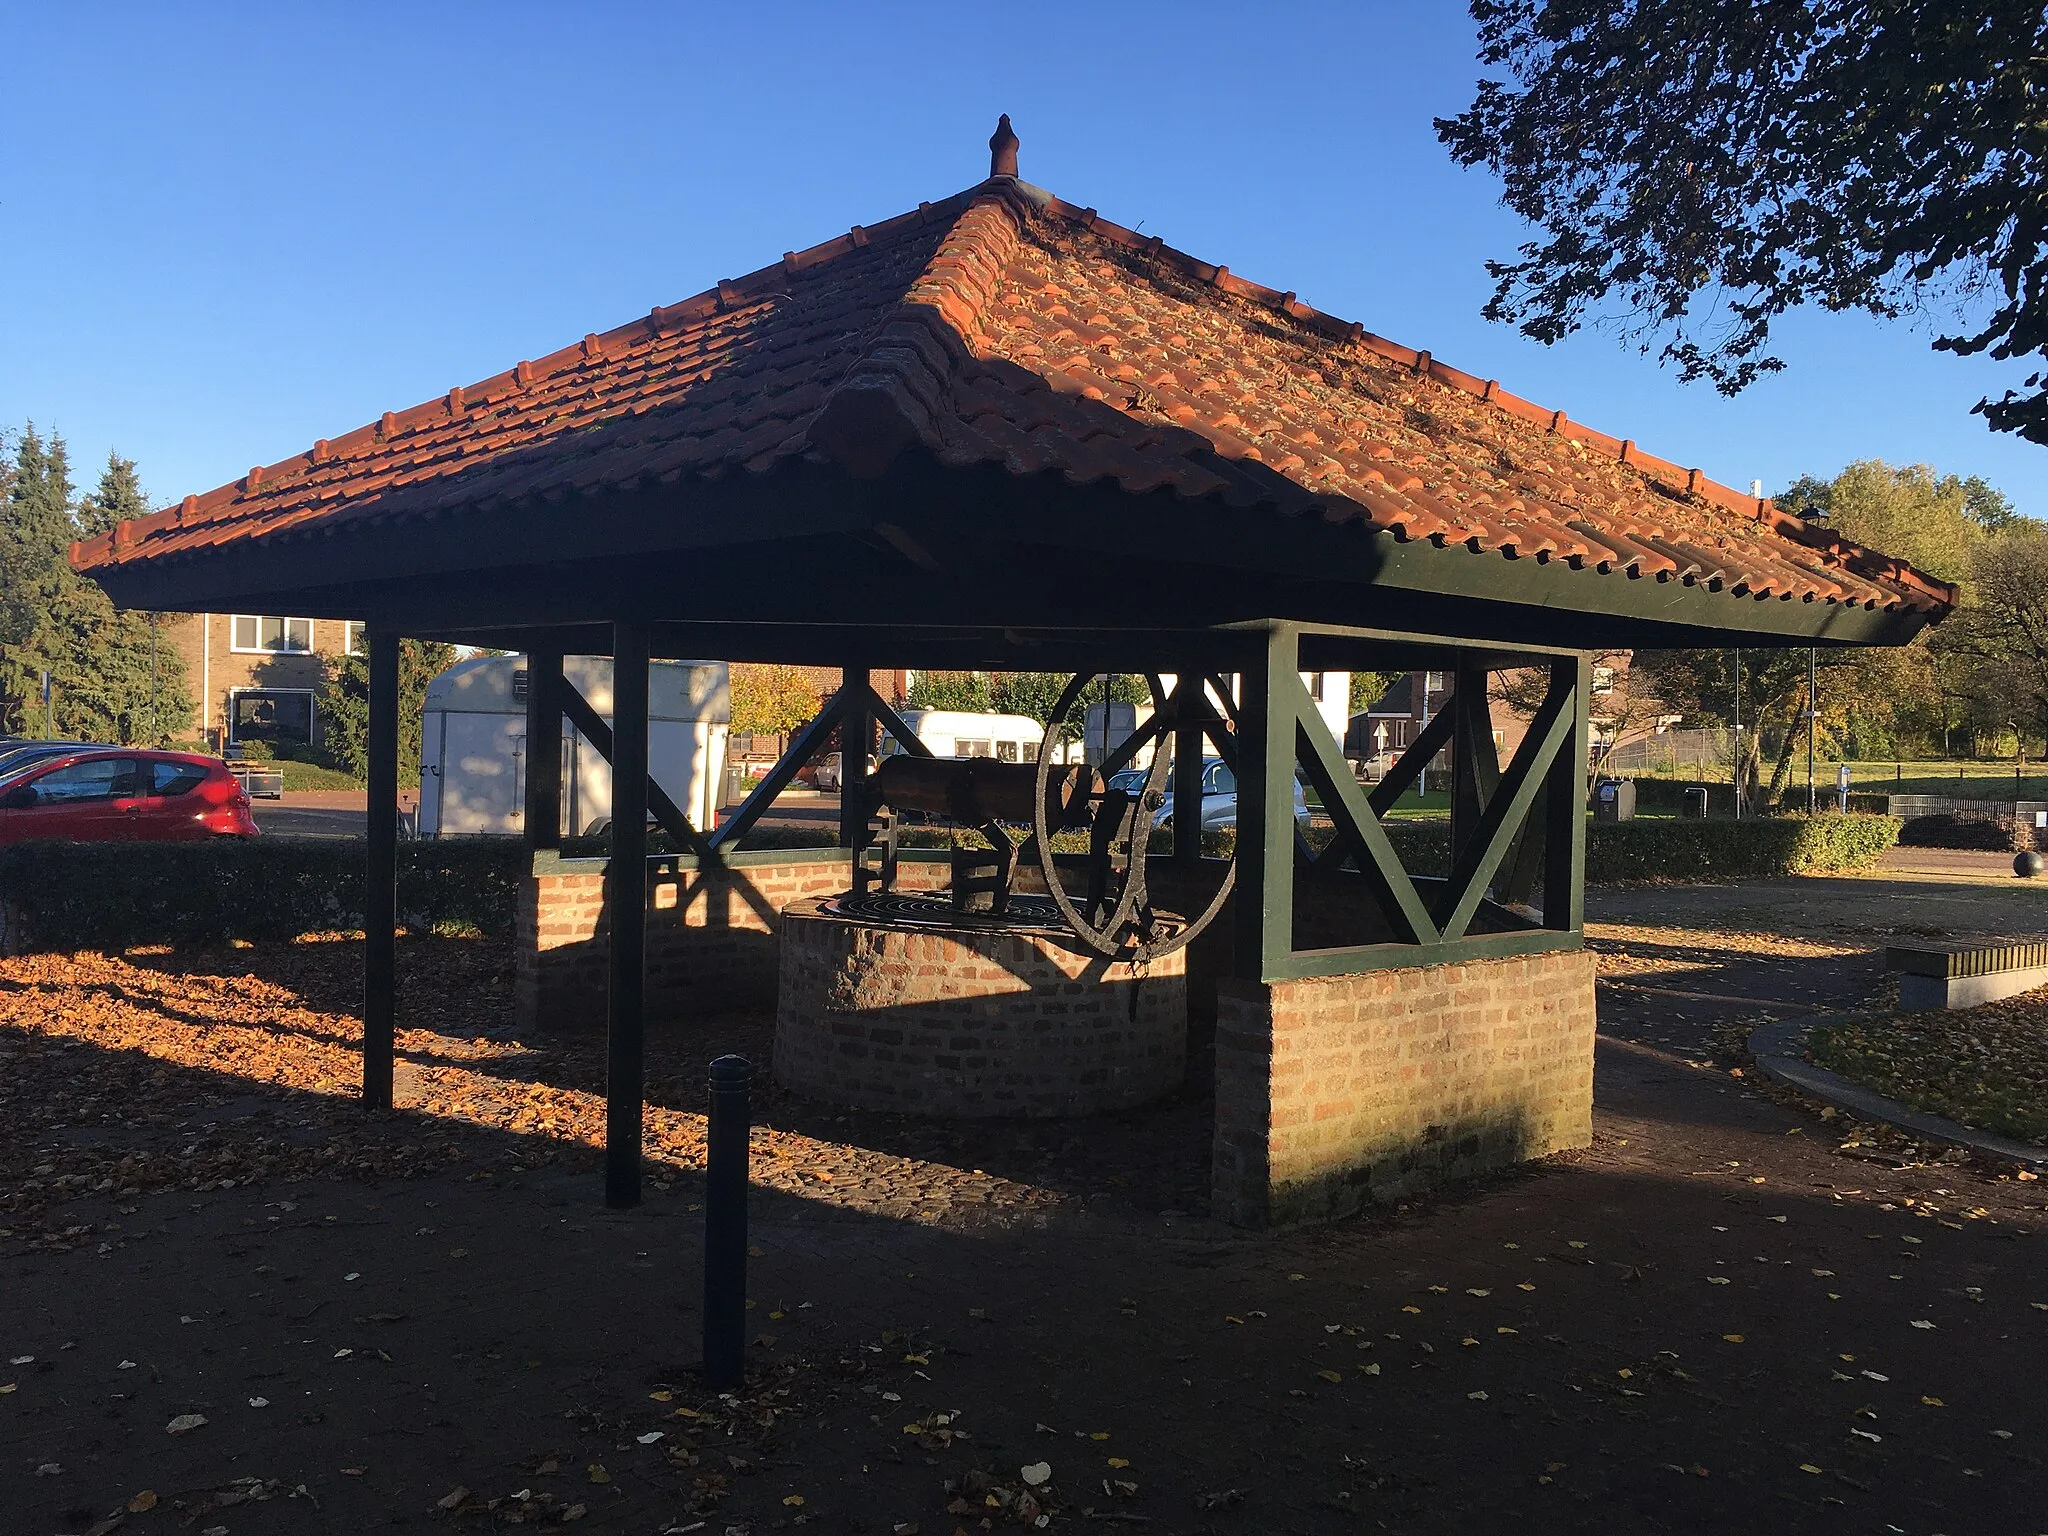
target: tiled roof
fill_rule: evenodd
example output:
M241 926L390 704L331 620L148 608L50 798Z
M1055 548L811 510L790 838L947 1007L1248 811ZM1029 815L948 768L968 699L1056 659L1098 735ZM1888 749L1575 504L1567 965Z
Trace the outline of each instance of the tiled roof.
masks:
M1001 175L954 197L814 247L641 319L356 430L72 549L79 570L194 553L235 541L338 530L365 518L383 524L638 487L761 473L800 456L873 477L909 448L953 466L982 465L1320 516L1443 547L1446 559L1533 558L1765 597L1938 613L1954 602L1954 589L1683 468L1273 291Z

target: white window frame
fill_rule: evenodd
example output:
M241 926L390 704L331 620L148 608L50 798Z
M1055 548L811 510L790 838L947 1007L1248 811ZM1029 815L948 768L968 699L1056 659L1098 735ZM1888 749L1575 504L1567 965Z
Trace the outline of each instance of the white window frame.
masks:
M244 687L231 687L228 692L224 739L239 744L241 738L236 734L237 722L237 702L244 694L292 694L305 696L308 702L308 730L307 745L313 745L319 737L317 690L309 688L252 685Z
M277 656L290 655L309 655L313 653L315 638L314 622L311 618L271 615L233 614L230 618L230 649L233 653ZM282 638L287 642L284 646L275 648L260 644L261 627L267 620L274 620L282 625ZM245 620L259 627L256 632L259 643L254 645L242 645L238 639L238 625ZM305 644L301 647L290 646L291 627L295 625L305 625Z
M362 648L367 632L367 621L346 620L342 622L343 632L342 655L354 655L362 653Z

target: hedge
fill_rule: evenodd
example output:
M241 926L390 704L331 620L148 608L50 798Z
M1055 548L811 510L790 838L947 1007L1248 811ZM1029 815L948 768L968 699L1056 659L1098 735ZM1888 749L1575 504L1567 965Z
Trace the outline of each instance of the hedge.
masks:
M26 942L41 950L121 949L140 944L292 939L304 933L359 928L363 920L363 844L354 840L265 838L200 844L24 844L0 847L0 901L25 918ZM1734 821L1645 820L1589 826L1587 862L1588 883L1760 878L1866 867L1896 842L1901 823L1891 817L1827 814ZM410 927L510 936L528 855L518 839L402 842L397 848L400 920ZM1388 833L1411 874L1443 874L1450 859L1448 820L1394 822ZM828 846L829 828L765 828L743 846ZM1234 835L1206 833L1205 853L1226 858L1234 852ZM915 842L942 847L943 831L920 828Z
M1735 820L1641 819L1615 823L1590 822L1587 830L1586 879L1591 885L1660 880L1678 882L1765 878L1866 868L1897 842L1901 822L1889 816L1825 813ZM1389 837L1411 875L1447 875L1451 849L1448 819L1390 823Z
M196 843L29 843L0 847L0 900L22 912L30 941L36 949L123 948L139 944L294 938L304 933L359 928L364 918L364 845L356 840L272 838ZM402 842L397 849L399 911L407 926L511 934L520 879L529 859L516 838Z

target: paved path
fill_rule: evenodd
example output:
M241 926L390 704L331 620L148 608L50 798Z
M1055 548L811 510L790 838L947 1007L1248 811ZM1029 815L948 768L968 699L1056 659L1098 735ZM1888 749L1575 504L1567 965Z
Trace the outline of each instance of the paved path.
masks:
M749 1333L754 1382L738 1405L721 1403L694 1380L701 1195L688 1175L633 1212L604 1213L590 1172L523 1166L535 1138L419 1123L463 1148L451 1172L376 1186L345 1179L146 1197L122 1211L87 1193L65 1207L82 1245L64 1254L0 1249L14 1304L0 1328L0 1386L0 1464L23 1532L81 1531L149 1488L159 1505L124 1531L361 1531L397 1522L480 1529L514 1511L583 1504L582 1530L938 1532L980 1529L1043 1463L1053 1529L1241 1533L1549 1531L2039 1532L2048 1407L2038 1379L2048 1340L2048 1184L1888 1155L1716 1064L1716 1032L1875 990L1884 938L1933 925L1996 933L2040 923L2048 906L2024 887L1883 878L1593 892L1588 909L1604 972L1592 1150L1367 1220L1273 1237L1226 1232L1122 1193L1112 1158L1094 1168L1094 1199L962 1223L939 1201L892 1220L815 1195L757 1194ZM156 1089L185 1105L165 1135L313 1135L285 1101L195 1070ZM998 1134L956 1142L962 1174L1031 1162ZM899 1122L818 1113L851 1146L886 1144ZM11 1152L0 1173L32 1180L41 1146ZM223 1508L239 1477L277 1496ZM208 1424L176 1438L164 1426L190 1412ZM63 1081L38 1075L17 1091L59 1094Z

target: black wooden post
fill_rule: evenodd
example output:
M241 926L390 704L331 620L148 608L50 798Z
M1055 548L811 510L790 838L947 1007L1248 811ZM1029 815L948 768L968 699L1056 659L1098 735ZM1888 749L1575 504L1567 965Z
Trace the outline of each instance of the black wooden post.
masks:
M611 1208L635 1207L641 1199L642 1107L644 1092L644 970L646 907L650 627L642 622L620 621L614 625L612 693L611 819L612 847L607 876L610 949L605 1202Z
M840 716L840 847L859 850L865 848L869 816L867 780L868 747L872 733L868 670L864 667L843 669L841 694L843 706Z
M1173 733L1173 765L1171 787L1173 827L1173 859L1185 865L1201 858L1202 806L1202 784L1205 738L1203 727L1208 707L1205 681L1200 674L1182 674L1176 679L1175 692L1176 717Z
M703 1358L708 1385L722 1389L740 1385L744 1372L750 1109L751 1063L742 1056L727 1054L710 1065L704 1280Z
M559 849L561 841L561 751L563 715L561 704L562 652L533 646L527 657L526 742L526 778L524 800L524 821L527 846L536 851Z
M1293 772L1296 760L1297 721L1290 703L1298 656L1298 633L1290 625L1276 624L1261 635L1259 649L1242 677L1238 735L1237 796L1236 976L1244 981L1266 981L1273 967L1292 952L1295 842L1293 814Z
M386 629L371 629L367 634L369 689L364 984L363 1101L370 1109L391 1109L394 1099L396 868L399 707L399 637Z

